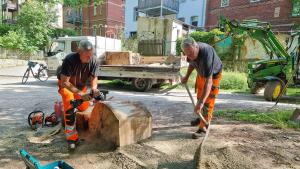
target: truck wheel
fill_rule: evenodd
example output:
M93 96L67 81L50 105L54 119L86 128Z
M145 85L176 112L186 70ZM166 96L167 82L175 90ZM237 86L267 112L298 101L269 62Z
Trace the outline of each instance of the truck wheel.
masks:
M138 78L136 78L132 80L132 84L135 88L137 91L144 92L149 90L150 88L151 90L152 84L152 80L150 79Z
M250 88L251 95L252 94L258 94L258 93L263 87L264 86L257 84L259 83L253 83L253 84Z
M264 98L268 101L273 101L277 100L277 99L280 95L281 91L282 93L283 88L282 84L278 81L268 81L265 87L264 96Z
M56 71L57 80L58 79L60 79L60 75L62 67L60 66L59 66Z

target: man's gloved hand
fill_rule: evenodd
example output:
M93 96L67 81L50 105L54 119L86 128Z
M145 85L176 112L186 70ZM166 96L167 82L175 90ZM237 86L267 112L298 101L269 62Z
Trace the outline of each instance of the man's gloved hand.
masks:
M92 89L91 92L93 98L96 98L101 95L100 91L97 89Z
M82 92L78 93L81 97L82 100L84 101L88 101L92 100L93 97L89 94L85 93L80 93Z
M181 83L183 84L187 83L188 79L188 77L187 76L183 76L181 79Z

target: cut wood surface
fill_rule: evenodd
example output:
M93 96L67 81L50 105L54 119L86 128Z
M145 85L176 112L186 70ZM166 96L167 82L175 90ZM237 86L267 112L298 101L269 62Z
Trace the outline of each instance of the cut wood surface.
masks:
M139 64L140 60L140 57L138 53L133 53L129 51L126 51L122 52L106 52L106 56L105 63L107 65L126 65Z
M84 129L86 125L89 132L94 135L103 137L104 139L117 145L118 146L123 146L135 143L142 140L150 137L152 133L152 117L149 111L140 103L125 102L109 101L104 102L97 102L94 107L92 111L87 111L78 113L77 118L77 126L79 130Z

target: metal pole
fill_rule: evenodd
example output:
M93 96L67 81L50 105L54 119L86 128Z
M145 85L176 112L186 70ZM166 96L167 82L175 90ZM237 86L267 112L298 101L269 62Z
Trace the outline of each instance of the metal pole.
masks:
M161 0L161 7L160 14L160 18L162 18L162 13L163 15L162 8L163 3L162 5L163 1L163 0Z

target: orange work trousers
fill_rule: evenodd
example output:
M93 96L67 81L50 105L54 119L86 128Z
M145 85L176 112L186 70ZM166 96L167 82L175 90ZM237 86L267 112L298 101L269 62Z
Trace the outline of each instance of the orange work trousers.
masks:
M221 72L214 76L213 78L213 82L211 90L208 97L204 103L204 104L202 112L203 117L205 118L207 122L210 122L212 118L215 104L215 100L219 92L221 77L222 79L222 74ZM199 100L202 95L202 94L205 82L205 78L202 76L198 75L196 80L197 98ZM201 119L199 126L199 128L204 128L205 126L204 120L203 122Z
M76 115L74 111L71 111L72 107L72 106L70 103L71 100L76 99L80 99L80 96L77 94L72 93L71 91L65 88L61 87L60 82L59 80L58 83L59 89L58 91L60 94L61 95L64 108L64 116L65 132L66 138L68 142L77 141L78 139L78 134L76 130ZM90 102L86 101L76 108L80 111L83 111L87 109L89 107L89 103ZM84 87L82 90L83 94L87 92L87 87Z

